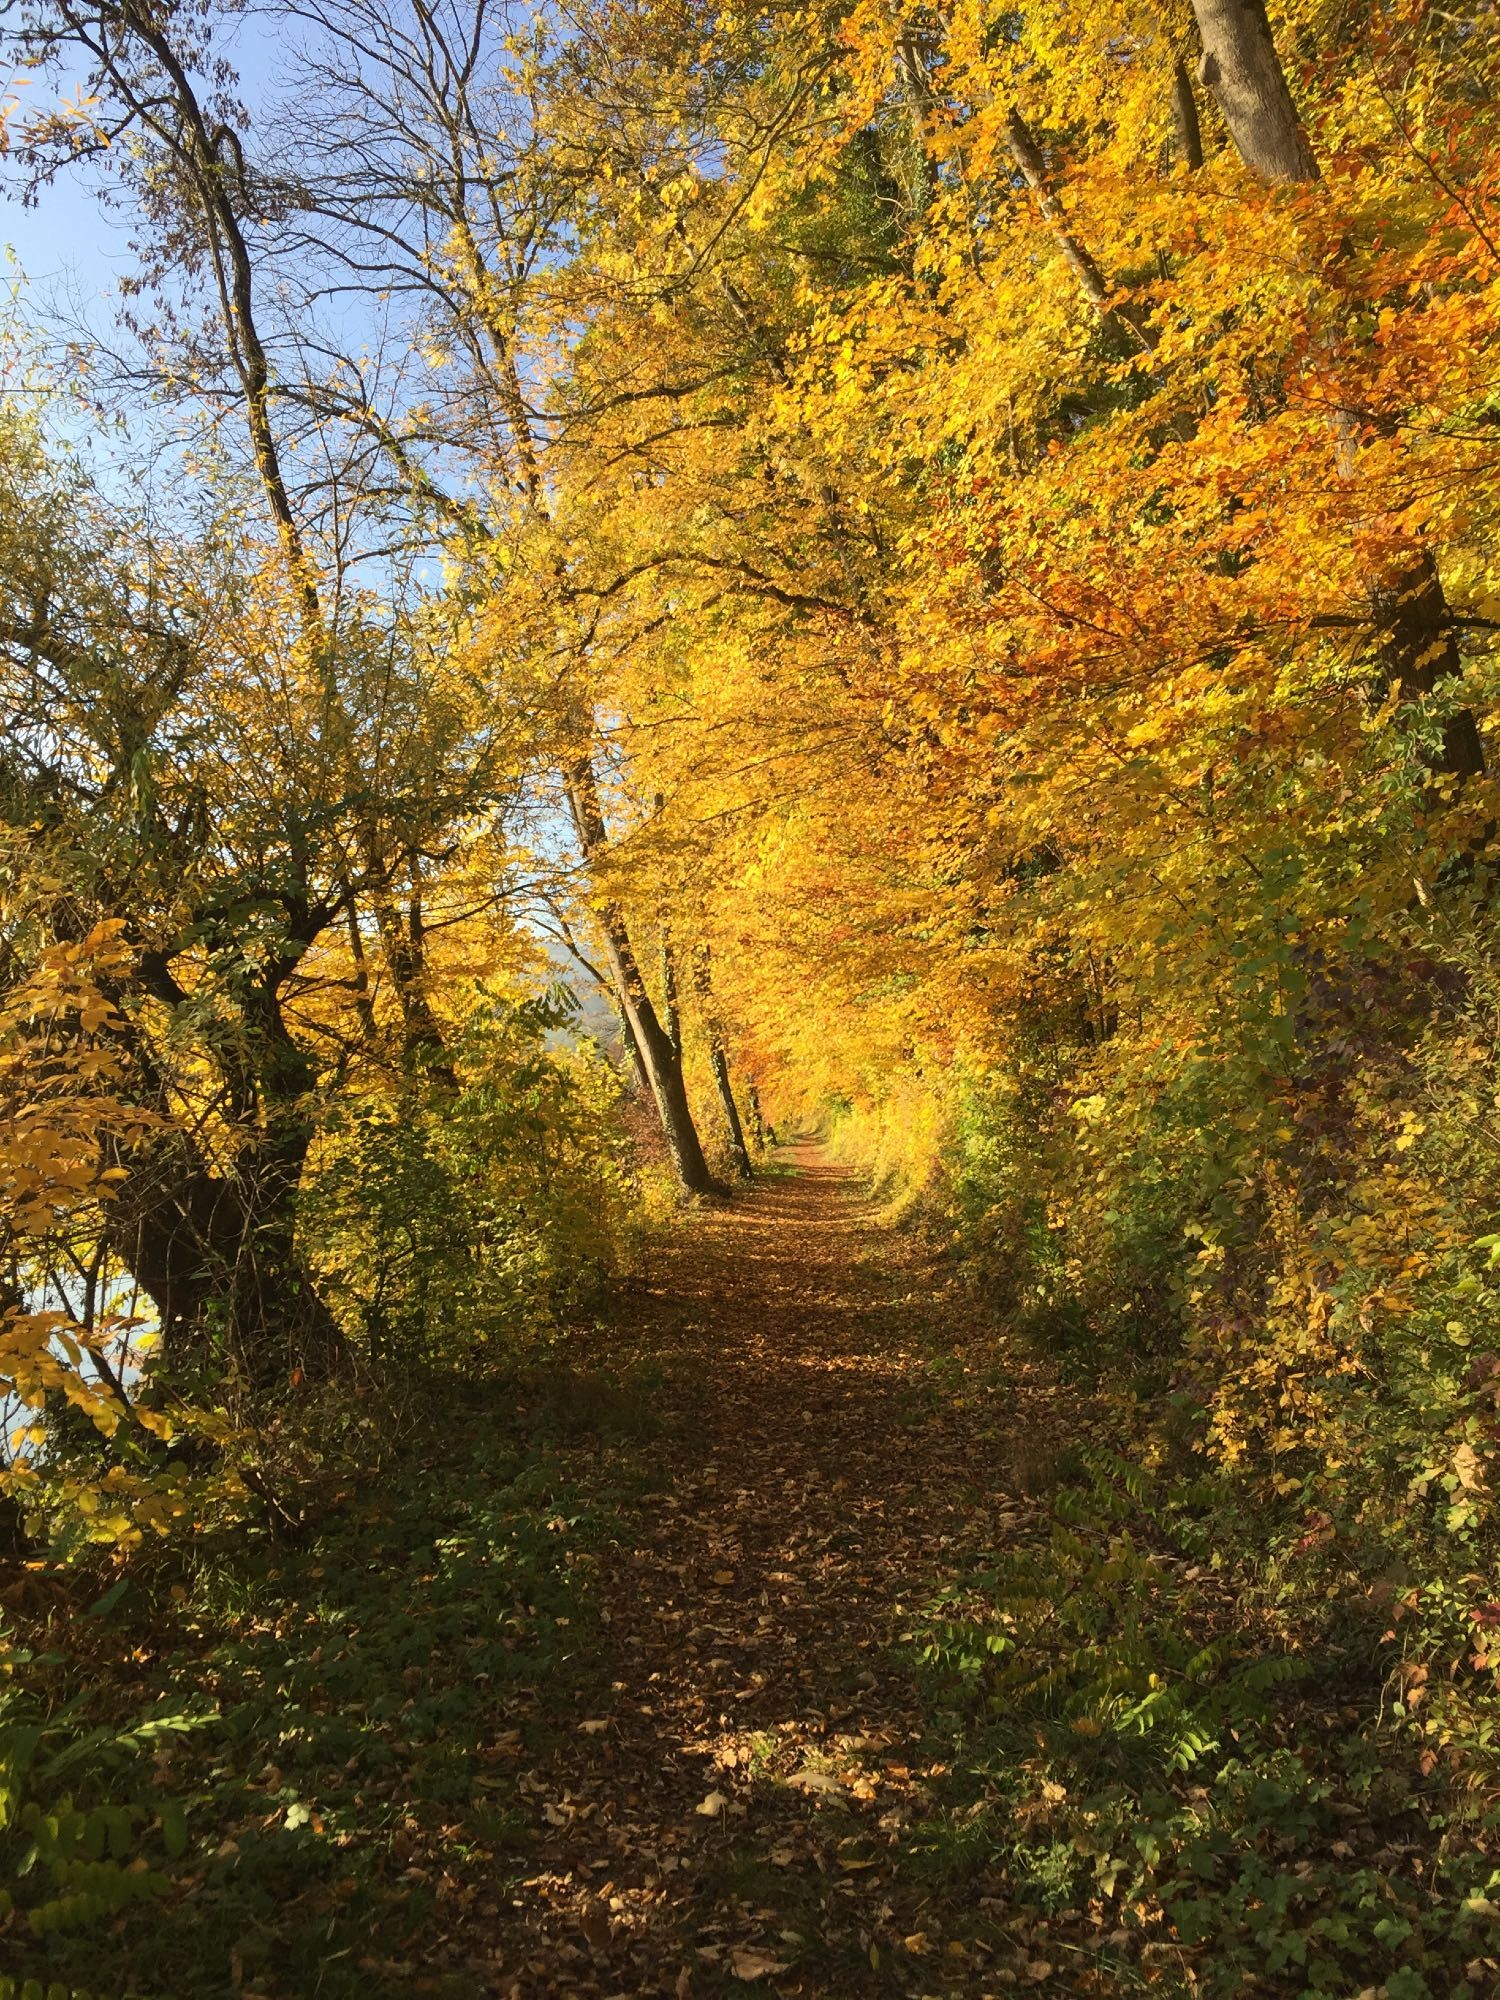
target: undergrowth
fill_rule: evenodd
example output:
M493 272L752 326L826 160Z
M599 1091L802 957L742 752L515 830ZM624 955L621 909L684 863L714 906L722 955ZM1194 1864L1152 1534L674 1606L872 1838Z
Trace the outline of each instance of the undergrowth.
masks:
M609 1518L568 1486L549 1447L556 1413L508 1408L514 1384L469 1382L415 1415L377 1482L352 1480L323 1496L317 1519L292 1543L247 1526L140 1559L88 1609L84 1570L32 1565L6 1594L6 1679L0 1694L0 1951L29 2000L71 1989L147 2000L203 2000L225 1994L352 1996L473 1993L475 1969L445 1962L436 1944L457 1914L507 1894L506 1881L523 1873L538 1809L520 1788L532 1754L589 1686L593 1628L588 1583Z
M1052 1926L1095 1938L1087 1958L1121 1984L1214 2000L1256 1992L1316 2000L1478 2000L1497 1989L1500 1805L1488 1784L1466 1784L1421 1733L1423 1670L1357 1625L1296 1625L1250 1565L1229 1555L1249 1539L1228 1492L1212 1479L1173 1484L1106 1452L1090 1452L1086 1477L1060 1490L1032 1534L940 1592L919 1640L931 1714L949 1714L949 1778L940 1810L909 1839L906 1865L952 1887L964 1879L1031 1930L1040 1951Z

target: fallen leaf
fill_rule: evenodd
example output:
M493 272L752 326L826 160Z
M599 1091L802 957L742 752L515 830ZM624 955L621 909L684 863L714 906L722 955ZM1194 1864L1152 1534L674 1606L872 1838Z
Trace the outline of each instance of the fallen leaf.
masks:
M743 1981L749 1982L781 1974L790 1969L786 1963L760 1951L745 1949L733 1952L730 1961L730 1967L735 1976Z
M842 1788L838 1779L830 1772L819 1770L804 1770L793 1774L787 1781L788 1785L807 1791L826 1794L840 1792Z
M726 1796L720 1791L712 1789L695 1808L696 1814L707 1817L717 1817L722 1813L727 1803Z
M1461 1443L1455 1451L1452 1462L1454 1471L1464 1489L1470 1491L1483 1490L1484 1484L1482 1461L1469 1443Z

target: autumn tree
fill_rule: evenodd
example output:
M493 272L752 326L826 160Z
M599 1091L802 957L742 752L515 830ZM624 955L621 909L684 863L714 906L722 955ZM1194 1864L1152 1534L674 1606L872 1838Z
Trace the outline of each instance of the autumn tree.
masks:
M575 282L585 329L559 387L558 520L578 551L572 587L601 608L624 744L641 792L663 799L632 843L636 898L646 907L686 851L718 982L787 1103L860 1106L899 1160L954 1120L990 1118L1010 1179L993 1212L1029 1244L1028 1202L1047 1203L1058 1257L1035 1285L1082 1292L1101 1323L1167 1313L1185 1240L1223 1273L1182 1321L1208 1342L1255 1319L1291 1226L1337 1229L1325 1191L1360 1154L1361 1061L1376 1067L1436 1026L1480 965L1492 814L1481 748L1494 659L1485 551L1494 268L1480 190L1495 143L1484 37L1398 7L1353 39L1306 9L1271 25L1260 8L1120 8L1080 26L1068 9L1028 7L1002 38L982 11L874 10L735 23L703 49L683 11L644 6L582 38L575 117L622 165L593 190ZM1380 1042L1368 1011L1399 988L1410 1004Z
M286 586L301 621L300 644L324 687L324 740L340 744L348 761L341 781L352 798L364 784L359 723L344 676L357 677L365 638L357 569L378 556L391 527L382 487L321 431L304 437L290 419L311 400L301 373L282 381L267 323L259 207L284 204L284 197L248 176L242 133L246 117L229 68L216 51L211 13L177 9L158 16L109 6L79 9L66 6L21 10L14 30L27 64L44 77L57 77L76 61L86 68L91 113L42 112L25 123L16 149L33 190L63 170L94 160L119 161L122 182L148 233L135 292L161 306L139 329L165 392L239 417L248 443L248 466L281 555ZM426 985L420 848L384 821L377 788L366 787L368 809L358 831L357 864L402 1015L409 1060L443 1066L442 1035ZM482 806L487 780L481 759L472 781L472 801ZM193 289L199 283L207 292L206 316ZM318 470L303 470L310 452Z
M305 319L355 298L382 328L374 362L332 333L325 344L300 340L301 377L279 394L347 435L370 488L390 498L463 569L467 590L496 598L499 610L479 630L494 702L505 706L523 686L533 700L564 803L586 873L603 881L609 870L610 830L598 797L607 730L599 711L591 623L574 615L566 552L557 542L547 470L560 421L545 392L570 304L556 273L599 159L592 138L542 110L561 57L539 21L507 6L377 13L357 4L288 8L286 18L302 39L297 85L282 114L274 166L252 168L266 195L265 254L274 269L290 271ZM682 1184L693 1193L713 1191L674 1047L641 974L625 911L601 885L591 899L610 986L658 1110ZM309 128L340 134L337 146L304 144Z

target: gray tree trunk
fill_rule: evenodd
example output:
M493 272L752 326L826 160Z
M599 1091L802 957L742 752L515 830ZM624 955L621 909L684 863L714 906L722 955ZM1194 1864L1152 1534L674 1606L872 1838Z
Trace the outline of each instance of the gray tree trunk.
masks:
M710 1032L710 1064L729 1134L731 1156L736 1174L742 1179L750 1179L753 1171L741 1121L732 1086L726 1050L718 1034Z
M1185 62L1179 57L1174 64L1171 105L1179 155L1188 171L1195 171L1203 165L1204 158L1201 129L1191 80Z
M1268 182L1310 181L1319 177L1319 170L1300 123L1270 29L1264 0L1191 0L1204 50L1199 79L1212 93L1240 157L1255 175Z
M709 1044L710 1065L729 1136L731 1158L738 1177L749 1180L753 1171L740 1114L733 1090L722 1025L713 1002L709 946L701 945L696 955L694 970L696 987L701 1006Z
M623 912L610 900L598 913L611 980L654 1098L675 1171L684 1190L700 1196L725 1192L708 1169L687 1097L680 1055L655 1011L641 974ZM583 757L572 765L564 778L567 796L584 858L592 863L605 856L609 842L591 758Z
M1266 182L1308 182L1320 178L1318 164L1303 133L1272 36L1263 0L1191 0L1203 45L1202 80L1212 92L1244 165ZM1384 677L1415 694L1431 693L1440 680L1460 673L1462 664L1442 583L1431 550L1415 544L1367 588ZM1462 709L1445 723L1443 748L1434 761L1435 769L1460 778L1477 775L1486 769L1481 739L1472 712Z

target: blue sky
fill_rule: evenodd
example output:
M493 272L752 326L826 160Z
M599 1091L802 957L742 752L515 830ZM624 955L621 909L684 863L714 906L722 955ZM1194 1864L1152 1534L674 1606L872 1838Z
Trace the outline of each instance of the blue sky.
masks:
M85 312L91 321L101 312L106 320L112 312L120 278L130 270L130 216L125 210L108 208L99 199L100 179L93 169L61 176L41 192L34 207L24 208L16 194L16 174L0 163L0 243L9 248L43 309L54 300ZM234 24L234 32L224 37L223 48L240 72L241 94L252 111L274 86L277 69L286 49L274 46L262 20L253 13ZM21 115L49 94L41 80L33 77L0 94L19 103ZM75 85L70 81L61 85L60 96L72 95Z
M44 192L36 208L24 209L8 188L0 215L0 236L11 248L28 280L42 293L50 293L61 284L79 297L106 297L114 292L119 277L128 267L126 218L104 212L94 193L71 176Z

